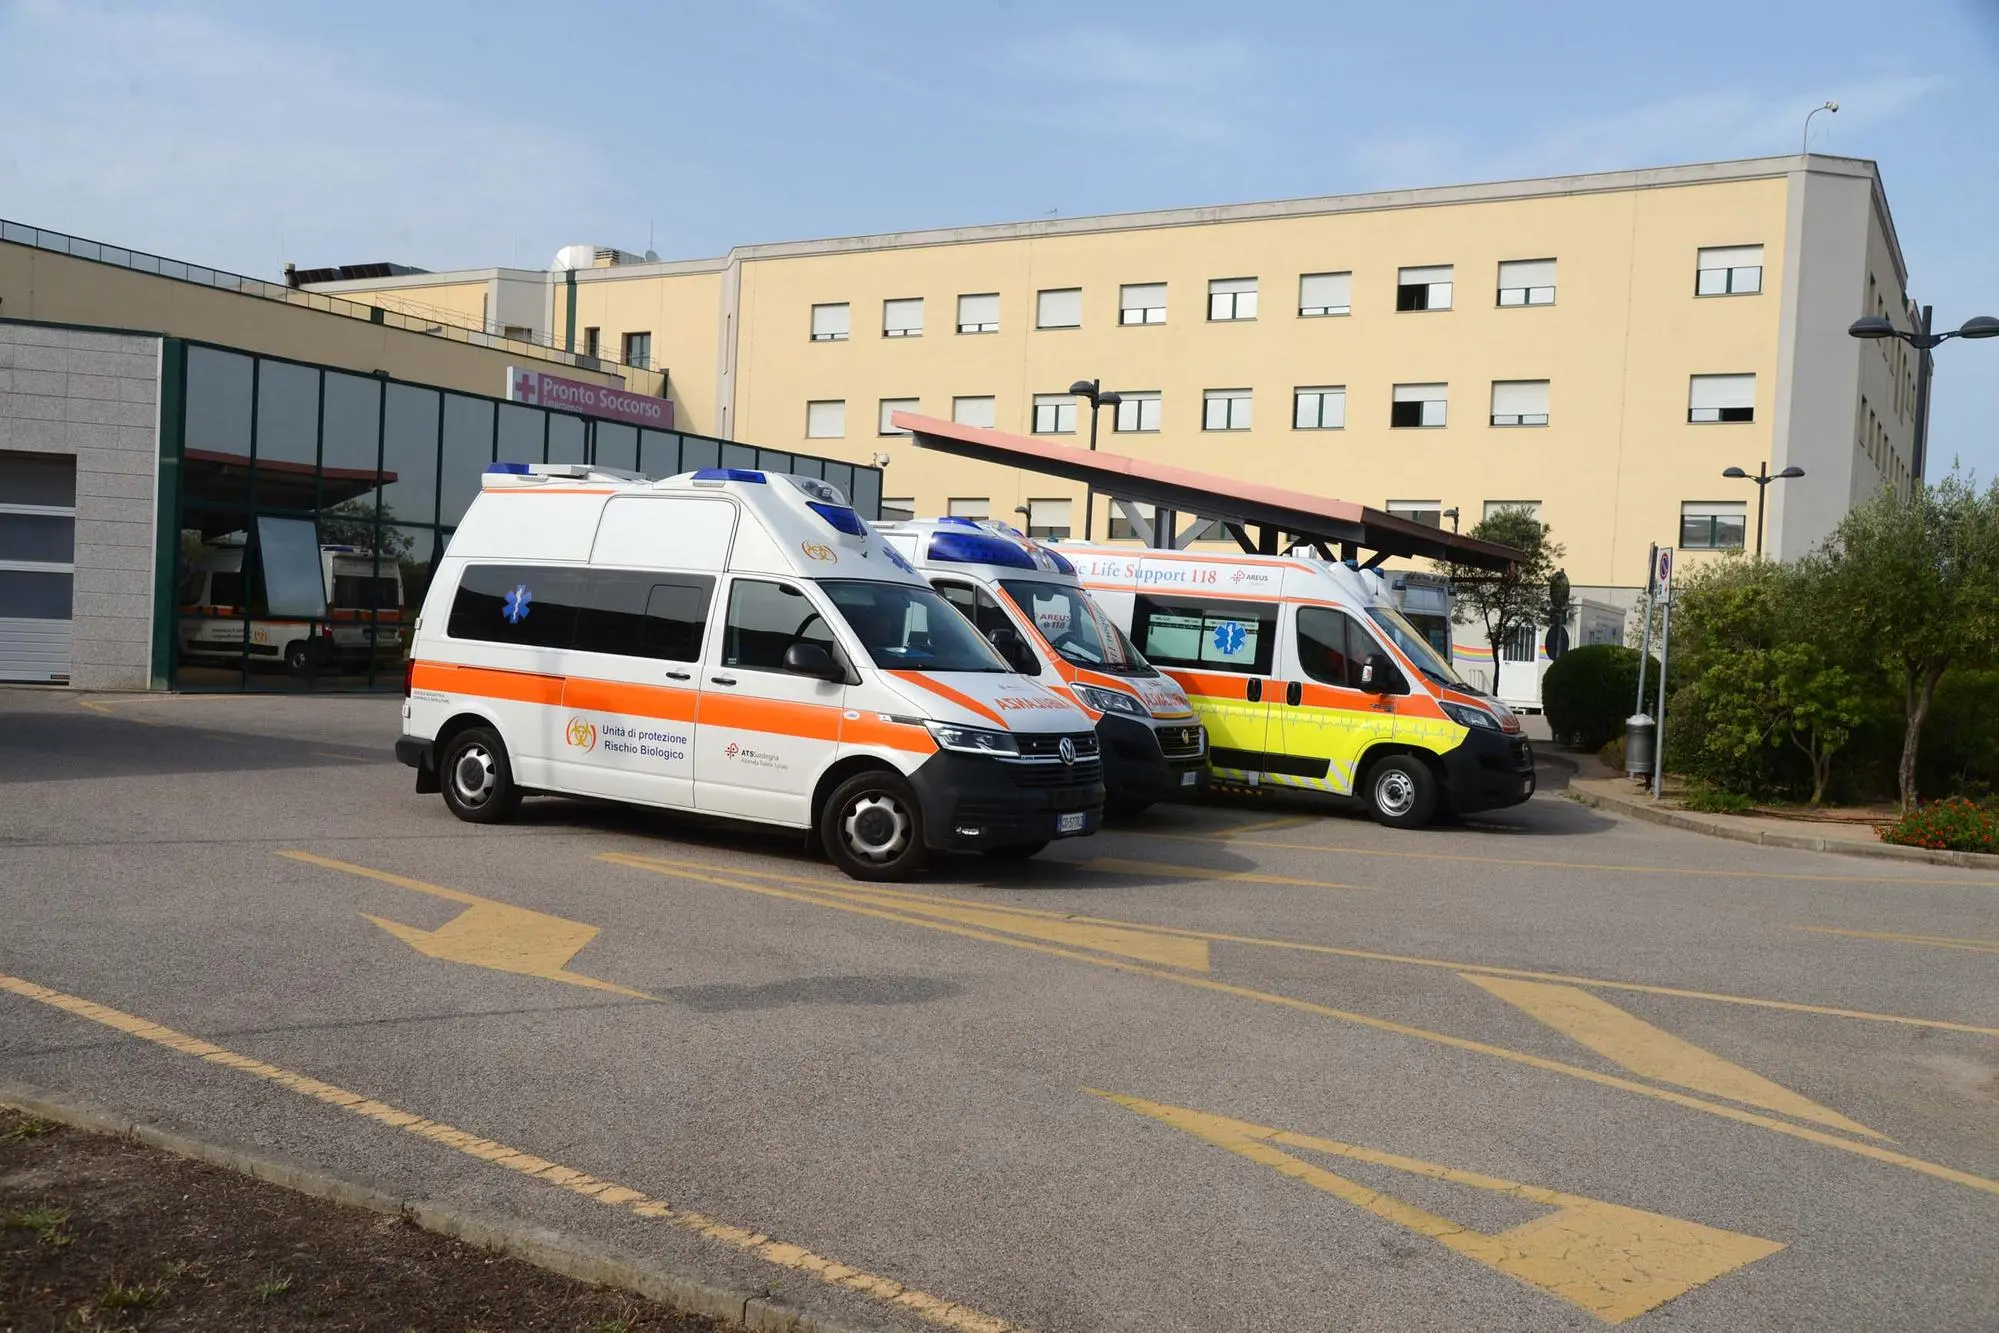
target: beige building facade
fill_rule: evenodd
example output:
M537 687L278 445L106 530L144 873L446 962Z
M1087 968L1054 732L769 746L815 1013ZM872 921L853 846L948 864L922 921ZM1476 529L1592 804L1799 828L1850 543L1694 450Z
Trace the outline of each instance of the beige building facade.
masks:
M886 422L897 408L1085 443L1091 412L1067 387L1091 379L1125 399L1100 417L1099 448L1388 507L1467 530L1496 505L1533 504L1566 548L1565 567L1577 589L1622 602L1641 581L1652 542L1702 552L1755 546L1756 486L1722 478L1724 468L1803 467L1806 476L1770 486L1763 545L1774 556L1802 554L1858 500L1921 474L1914 441L1915 365L1900 342L1856 342L1844 330L1859 314L1884 313L1908 325L1907 273L1874 163L1813 155L1454 187L742 247L714 260L595 264L540 274L501 269L340 283L315 288L355 299L441 304L539 282L540 333L556 345L638 356L664 379L684 429L861 461L886 459L885 504L924 515L985 512L1052 535L1108 535L1111 508L1063 482L919 450Z

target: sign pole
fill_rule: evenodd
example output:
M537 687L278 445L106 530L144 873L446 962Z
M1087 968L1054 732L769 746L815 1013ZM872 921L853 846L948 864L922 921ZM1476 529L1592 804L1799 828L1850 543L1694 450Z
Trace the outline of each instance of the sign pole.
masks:
M1655 542L1651 547L1648 556L1648 572L1646 585L1641 595L1643 622L1641 641L1641 655L1636 696L1634 703L1633 714L1642 714L1649 657L1653 588L1657 565L1658 548Z
M1671 585L1672 550L1668 547L1662 554L1662 559L1657 567L1661 575L1661 599L1663 606L1661 636L1661 663L1658 681L1658 704L1653 762L1652 798L1655 803L1661 799L1663 778L1663 760L1666 732L1667 670L1670 648L1670 624L1672 604Z

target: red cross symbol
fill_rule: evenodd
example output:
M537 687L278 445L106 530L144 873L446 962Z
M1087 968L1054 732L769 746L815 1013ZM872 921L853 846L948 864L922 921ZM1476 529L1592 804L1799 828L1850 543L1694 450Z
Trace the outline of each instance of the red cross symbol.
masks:
M516 378L514 385L517 401L533 402L538 400L536 377L532 372L522 372Z

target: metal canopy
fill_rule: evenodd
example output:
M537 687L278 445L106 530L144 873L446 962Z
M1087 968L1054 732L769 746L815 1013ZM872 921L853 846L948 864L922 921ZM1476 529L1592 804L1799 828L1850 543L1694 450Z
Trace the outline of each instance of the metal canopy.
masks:
M1313 544L1330 560L1337 545L1340 558L1361 560L1370 568L1391 557L1427 558L1498 571L1509 570L1522 556L1513 548L1465 537L1355 503L1243 480L897 411L891 424L910 432L919 447L1085 483L1096 493L1159 507L1162 516L1155 546L1184 545L1193 533L1174 537L1171 519L1175 513L1220 521L1247 553L1277 554L1296 541Z

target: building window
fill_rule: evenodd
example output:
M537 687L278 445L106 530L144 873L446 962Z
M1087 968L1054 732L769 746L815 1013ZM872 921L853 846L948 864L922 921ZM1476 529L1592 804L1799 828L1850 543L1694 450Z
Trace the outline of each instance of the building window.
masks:
M1151 283L1147 284L1128 284L1120 287L1120 323L1125 325L1144 324L1164 324L1166 317L1167 283Z
M592 358L600 356L601 331L599 327L591 326L584 328L582 354Z
M1386 509L1389 515L1439 529L1442 522L1442 506L1440 500L1391 500L1386 502Z
M1072 501L1066 498L1056 499L1029 499L1028 504L1028 536L1036 540L1055 541L1067 539L1072 533L1071 518Z
M885 498L881 501L880 512L881 521L892 522L910 521L914 519L916 502L912 496L908 498Z
M1077 406L1075 396L1067 394L1039 394L1033 398L1032 431L1039 434L1072 434L1076 431Z
M1082 293L1080 288L1042 290L1037 295L1037 329L1055 329L1078 328L1082 323Z
M1299 312L1300 317L1318 317L1348 315L1350 311L1351 272L1337 272L1300 275Z
M821 400L808 402L807 407L806 436L810 438L843 438L845 433L845 400Z
M1498 305L1502 307L1551 305L1555 302L1556 280L1556 261L1551 259L1524 261L1504 261L1499 264L1498 291Z
M1108 527L1108 540L1145 540L1144 535L1132 524L1118 504L1113 503L1110 508ZM1157 524L1158 514L1156 506L1131 502L1131 508L1136 509L1149 527Z
M947 503L947 514L952 517L982 520L989 517L990 501L986 496L976 498L950 498Z
M1210 431L1249 430L1252 424L1252 391L1246 388L1206 390L1204 397L1203 430Z
M915 398L884 398L879 401L878 434L883 435L909 435L909 431L893 424L891 418L895 412L916 412L919 408L920 400Z
M626 333L623 337L623 364L638 369L647 369L650 365L651 337L649 332Z
M513 325L504 325L502 329L502 337L511 340L529 342L534 341L534 331L531 326Z
M1762 292L1763 246L1759 245L1702 248L1698 251L1696 293L1701 296L1755 294Z
M1746 520L1746 503L1739 502L1686 502L1681 505L1681 523L1680 546L1685 549L1722 550L1742 551L1745 546Z
M1536 640L1535 627L1530 624L1516 624L1507 630L1502 646L1503 661L1530 664L1536 660Z
M1696 423L1745 423L1754 421L1755 376L1751 374L1695 375L1690 377L1688 421Z
M999 297L997 293L962 295L958 296L957 319L957 331L961 334L997 333L999 329Z
M1538 521L1540 517L1542 502L1537 500L1509 500L1491 501L1484 501L1482 517L1488 520L1505 511L1525 511L1532 517Z
M992 396L959 396L952 399L952 420L957 423L992 429L996 423L996 399Z
M1447 310L1452 309L1452 265L1402 268L1398 271L1397 311L1418 311Z
M841 303L814 304L811 308L811 340L817 342L848 340L849 334L849 304Z
M883 304L883 336L892 338L903 337L921 337L923 330L923 298L886 299Z
M1113 431L1127 433L1153 433L1161 430L1162 398L1159 391L1127 391L1120 394L1121 400L1114 413Z
M1341 429L1345 425L1346 391L1343 385L1320 387L1301 387L1294 390L1294 429L1303 430Z
M1394 386L1390 427L1401 428L1442 427L1447 424L1447 383L1427 384L1399 384Z
M1257 278L1210 279L1208 317L1210 321L1219 322L1253 320L1257 318Z
M1549 422L1549 380L1495 381L1492 385L1490 424L1503 427L1546 426Z

